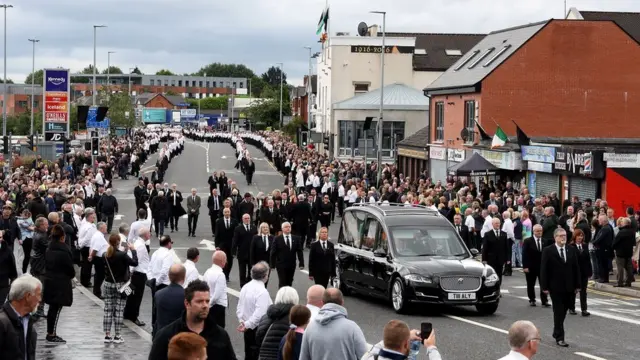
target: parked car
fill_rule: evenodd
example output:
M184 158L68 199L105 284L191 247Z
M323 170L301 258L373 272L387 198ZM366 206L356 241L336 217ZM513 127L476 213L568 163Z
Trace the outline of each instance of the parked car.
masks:
M499 279L493 268L474 259L478 253L478 249L468 249L451 223L437 211L421 206L398 204L358 204L345 209L338 240L335 247L337 268L334 283L346 295L353 291L380 298L389 300L396 312L404 312L411 303L441 304L458 306L473 305L482 314L492 314L497 310L500 297Z

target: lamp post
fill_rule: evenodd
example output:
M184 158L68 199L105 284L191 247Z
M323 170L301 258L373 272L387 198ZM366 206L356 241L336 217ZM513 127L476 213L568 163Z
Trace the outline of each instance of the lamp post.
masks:
M7 91L7 34L7 9L14 6L7 4L2 4L0 7L4 9L4 79L2 108L3 116L3 136L6 136L6 120L7 113L6 115Z
M107 26L105 25L93 25L93 43L94 47L93 52L93 73L92 82L93 80L92 89L92 105L95 106L96 104L96 37L97 29L100 28L104 28Z
M30 126L30 134L34 134L34 118L35 96L35 44L41 40L35 39L28 39L32 44L32 70L31 93L31 103Z
M107 86L108 92L107 99L111 98L110 97L111 92L110 85L110 58L111 54L117 53L114 51L108 51L108 56L107 75Z
M379 186L381 185L382 161L383 122L384 93L384 74L385 42L386 38L385 34L386 30L386 11L371 11L370 13L382 15L382 40L380 65L381 69L380 88L380 102L379 117L377 125L377 140L378 144L377 155L377 175L376 180Z
M130 99L132 95L131 82L131 75L135 68L129 68L128 85L128 92Z
M275 63L280 66L279 67L280 85L280 119L279 117L280 123L280 128L284 127L283 126L283 63Z

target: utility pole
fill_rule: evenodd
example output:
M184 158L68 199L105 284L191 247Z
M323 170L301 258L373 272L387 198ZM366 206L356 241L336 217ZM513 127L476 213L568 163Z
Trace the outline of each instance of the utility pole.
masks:
M36 39L28 39L32 44L32 71L31 94L31 99L30 130L30 134L34 134L34 119L35 97L35 47L36 43L40 41Z
M3 136L6 136L7 111L6 105L7 101L7 9L13 7L12 5L2 4L0 7L4 9L4 73L3 96L2 106L3 116Z
M382 183L381 179L382 167L382 152L383 130L383 122L384 100L384 66L385 52L386 50L385 45L386 35L385 37L386 27L386 12L382 11L371 11L371 13L380 14L382 15L382 40L380 65L381 67L380 92L380 103L379 118L377 124L377 143L377 175L376 180L379 187Z
M280 128L282 128L284 124L283 123L283 63L278 63L276 64L279 65L280 72L279 70L280 82Z
M107 92L108 90L107 96L107 100L111 99L110 98L111 91L110 86L110 58L111 54L116 53L115 51L108 51L108 57L107 76Z
M103 28L107 26L105 25L93 25L93 72L92 83L93 81L92 88L92 105L96 107L96 55L97 57L96 51L97 47L96 40L97 42L97 37L96 33L98 28Z

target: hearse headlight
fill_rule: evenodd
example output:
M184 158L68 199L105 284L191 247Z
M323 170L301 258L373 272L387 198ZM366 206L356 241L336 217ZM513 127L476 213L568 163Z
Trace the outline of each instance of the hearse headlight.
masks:
M431 284L433 283L432 279L421 275L415 274L408 274L410 275L406 275L404 278L409 281L419 283Z
M496 285L499 280L499 279L498 275L494 272L492 272L485 278L484 284L488 287L492 287Z

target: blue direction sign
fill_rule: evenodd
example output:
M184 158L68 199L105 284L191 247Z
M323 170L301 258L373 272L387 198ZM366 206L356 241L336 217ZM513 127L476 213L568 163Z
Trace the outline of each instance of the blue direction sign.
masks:
M45 122L45 132L66 132L67 130L67 123L61 123Z
M105 118L104 121L98 122L96 121L97 115L97 109L99 108L91 106L93 107L90 107L87 116L87 128L102 128L106 129L110 127L110 122L108 118Z
M64 150L64 144L58 143L56 144L55 145L55 150L56 154L62 154Z

